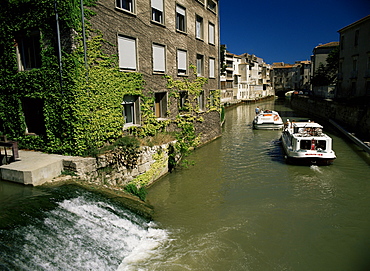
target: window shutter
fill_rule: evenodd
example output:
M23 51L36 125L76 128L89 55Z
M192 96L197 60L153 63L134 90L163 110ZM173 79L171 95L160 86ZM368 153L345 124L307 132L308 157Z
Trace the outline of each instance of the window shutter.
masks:
M178 50L178 56L177 54L178 60L178 69L181 70L185 70L186 72L187 68L187 52L182 50Z
M215 43L215 39L214 34L215 36L214 29L214 25L210 23L209 26L209 43L213 44Z
M158 10L163 12L163 0L151 0L152 9L153 8L154 8Z
M125 69L137 70L136 59L136 40L134 39L120 36L118 37L119 63L119 67Z
M215 76L215 59L211 58L209 60L209 76L210 78L214 78Z
M185 16L185 9L179 6L176 6L176 12L184 16Z
M153 70L159 72L165 72L165 47L160 45L153 44Z

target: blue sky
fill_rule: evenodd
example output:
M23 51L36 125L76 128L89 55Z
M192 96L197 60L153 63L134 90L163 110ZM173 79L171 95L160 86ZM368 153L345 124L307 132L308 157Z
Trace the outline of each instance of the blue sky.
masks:
M370 14L370 0L312 0L308 1L304 0L263 1L259 0L219 0L220 16L221 44L226 44L228 51L237 55L245 53L253 54L264 59L266 63L271 64L274 62L283 62L292 64L296 61L309 60L313 49L317 45L339 40L339 35L338 30Z

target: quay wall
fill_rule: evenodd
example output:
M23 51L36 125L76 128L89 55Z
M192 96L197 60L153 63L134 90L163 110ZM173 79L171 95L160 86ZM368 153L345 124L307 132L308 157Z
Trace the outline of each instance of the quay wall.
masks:
M317 100L311 99L306 96L293 96L291 102L292 108L327 120L331 119L340 124L352 133L355 133L357 137L365 141L370 141L370 107L368 106L345 105L329 100Z
M171 145L175 143L172 142L158 146L148 147L141 147L136 165L126 166L121 163L112 163L112 159L110 155L102 155L97 158L71 157L66 157L63 161L63 169L66 174L53 179L51 182L65 181L77 178L80 181L115 190L121 190L126 185L131 182L133 182L139 186L147 186L166 174L170 171L169 164L169 159L170 151L174 151ZM178 159L180 159L178 154Z

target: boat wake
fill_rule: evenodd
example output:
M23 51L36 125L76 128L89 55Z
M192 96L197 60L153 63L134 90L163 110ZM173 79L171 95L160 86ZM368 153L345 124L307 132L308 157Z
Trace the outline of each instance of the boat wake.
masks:
M310 168L312 170L316 172L322 173L322 172L319 166L315 165L311 165Z

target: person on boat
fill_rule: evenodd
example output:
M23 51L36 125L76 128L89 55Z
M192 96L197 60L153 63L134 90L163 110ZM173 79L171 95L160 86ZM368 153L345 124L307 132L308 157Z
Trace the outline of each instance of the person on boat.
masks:
M258 105L255 109L255 111L256 115L260 113L260 109Z

